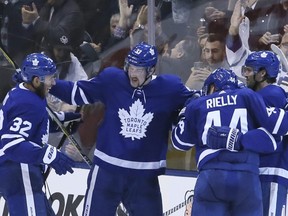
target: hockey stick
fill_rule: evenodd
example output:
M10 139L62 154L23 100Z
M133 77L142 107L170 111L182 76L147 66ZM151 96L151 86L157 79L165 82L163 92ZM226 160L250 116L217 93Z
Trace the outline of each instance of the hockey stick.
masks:
M57 147L59 150L63 145L67 137L64 133L60 140L59 145L58 143ZM71 121L71 123L70 121L66 127L66 129L69 133L69 134L71 133L71 129L74 125L75 121ZM75 109L75 113L79 113L81 109L81 106L77 106L76 111Z
M75 139L68 131L58 118L54 113L52 109L48 106L47 105L46 109L50 117L54 120L61 130L66 136L69 141L74 145L79 152L84 161L88 164L89 167L91 167L92 163L90 159L85 155L81 153L81 148L77 141Z
M271 49L274 53L278 55L283 66L284 66L285 72L288 72L288 62L286 57L280 48L274 44L271 44Z
M69 133L65 127L61 122L56 115L48 105L47 105L46 109L49 115L56 123L62 131L67 137L73 146L74 145L79 152L84 161L86 162L90 169L92 163L91 161L86 155L82 154L80 145L78 143L72 135L70 134ZM2 45L0 45L0 50L1 52L9 63L15 68L16 72L16 73L20 73L21 71L20 67L17 64L9 55L8 52L4 49ZM45 173L46 178L49 174L49 171L47 169L48 174ZM58 149L58 146L57 147Z

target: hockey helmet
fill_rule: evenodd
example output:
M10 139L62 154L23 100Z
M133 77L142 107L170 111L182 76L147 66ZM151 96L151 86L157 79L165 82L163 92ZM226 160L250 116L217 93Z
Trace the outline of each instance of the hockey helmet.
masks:
M137 45L129 52L127 57L126 60L125 65L127 68L124 69L128 70L128 69L129 64L130 65L142 67L150 68L154 67L157 63L158 53L156 47L152 45L150 45L145 42L142 42Z
M278 58L274 52L270 51L259 51L255 52L250 53L247 58L245 61L245 65L243 69L242 67L242 74L245 67L249 67L253 69L253 73L255 74L259 72L261 69L265 69L267 73L270 78L276 78L279 72L280 66L280 62Z
M235 73L231 70L230 70L223 68L220 67L212 72L207 78L204 83L203 88L203 94L206 95L207 95L210 87L213 83L215 86L215 91L219 91L227 89L235 89L239 88L238 79Z
M29 54L23 62L21 70L21 74L23 81L28 82L32 82L32 81L35 76L40 77L41 81L44 81L46 75L47 76L52 75L56 73L56 66L52 59L41 53L31 53L33 54Z

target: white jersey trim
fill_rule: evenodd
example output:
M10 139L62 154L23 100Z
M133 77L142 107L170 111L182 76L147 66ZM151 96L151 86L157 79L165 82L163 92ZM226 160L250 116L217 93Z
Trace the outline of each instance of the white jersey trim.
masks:
M81 98L84 103L85 104L89 104L89 102L86 97L83 90L79 87L78 86L76 81L73 86L72 92L71 95L71 99L72 105L78 105L75 100L75 98L77 90L79 91Z
M89 187L89 189L87 193L87 198L85 203L84 206L83 216L87 216L90 215L90 211L92 203L92 198L95 185L95 183L96 181L99 168L97 165L95 165L92 173L91 181Z
M277 134L278 131L283 120L285 114L284 110L280 110L279 116L277 120L276 124L273 130L272 134Z
M286 179L288 179L288 171L282 168L270 167L261 167L260 169L259 167L260 173L260 175L273 175L282 177Z
M26 203L27 210L28 216L36 216L36 212L34 199L33 192L30 179L29 170L28 164L25 164L21 163L21 169L23 181L23 186L25 191Z
M19 138L17 139L16 139L8 143L1 149L0 150L0 156L3 156L5 154L4 151L9 148L14 146L26 140L21 136L14 136L15 138ZM3 134L2 139L8 138L10 136L8 135L4 135ZM12 135L11 137L13 137Z

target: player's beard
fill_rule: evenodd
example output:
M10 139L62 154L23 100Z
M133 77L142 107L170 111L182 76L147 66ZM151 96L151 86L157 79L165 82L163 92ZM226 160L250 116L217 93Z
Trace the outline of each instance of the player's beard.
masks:
M39 86L36 88L35 89L35 93L40 97L44 99L46 96L45 89L45 85L42 81Z
M258 83L256 80L255 75L251 76L249 76L249 77L246 81L246 86L251 89L255 91L257 87Z

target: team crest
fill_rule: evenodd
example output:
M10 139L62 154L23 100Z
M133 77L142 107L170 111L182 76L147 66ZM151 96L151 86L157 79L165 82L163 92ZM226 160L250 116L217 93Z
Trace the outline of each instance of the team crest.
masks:
M145 110L140 100L139 99L133 103L129 108L129 112L123 109L119 109L118 114L122 125L120 133L121 134L126 138L131 138L132 140L136 139L140 139L144 137L146 137L146 132L148 124L149 125L152 120L154 115L150 112L145 114Z
M68 40L67 36L63 35L60 37L60 42L65 45L68 44L69 40Z
M262 54L261 52L261 57L264 58L266 58L268 54L266 53L268 52L263 52Z
M32 62L33 67L34 66L38 66L39 62L37 59L33 59Z
M42 144L47 144L48 143L49 131L49 127L50 123L48 119L47 124L47 126L46 133L42 135Z

